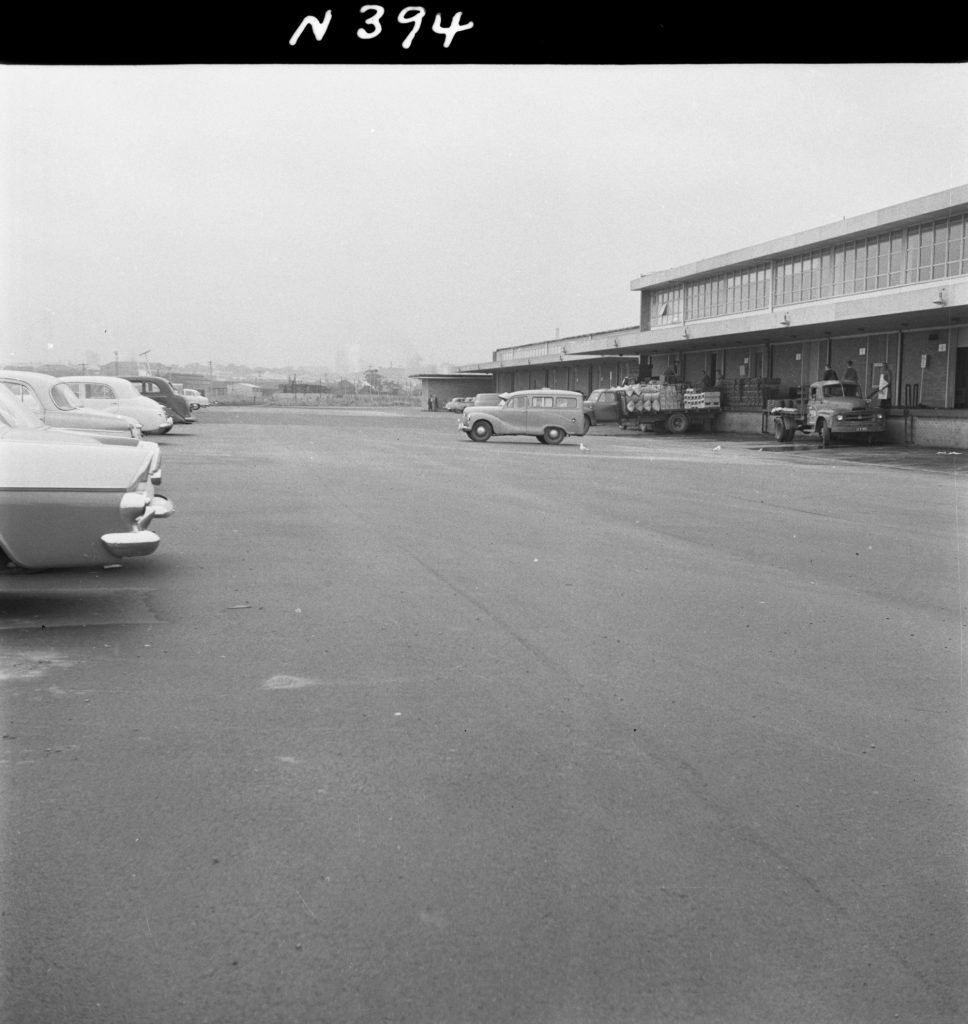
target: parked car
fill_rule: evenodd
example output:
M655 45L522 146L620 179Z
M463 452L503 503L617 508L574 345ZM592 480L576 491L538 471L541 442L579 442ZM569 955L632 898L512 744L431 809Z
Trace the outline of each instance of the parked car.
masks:
M170 381L162 377L142 375L138 376L124 377L137 387L142 395L158 403L164 407L172 418L174 423L189 424L195 422L188 400L175 391Z
M81 375L58 378L71 389L83 406L130 416L140 422L144 434L162 434L171 430L174 420L161 405L143 396L131 382L121 377Z
M500 406L468 406L462 413L458 426L471 440L485 442L493 435L521 435L534 436L542 444L559 444L569 434L581 436L587 432L588 424L583 411L583 395L578 392L543 388L510 393Z
M83 407L67 384L52 375L35 372L15 370L0 370L0 382L12 393L14 397L39 417L47 426L96 434L121 434L139 439L142 435L141 425L134 417Z
M473 396L466 397L456 397L446 402L444 406L445 410L457 413L461 413L467 406L473 402Z
M499 406L503 400L507 397L507 394L487 393L478 393L470 404L476 406Z
M208 407L211 403L207 396L195 389L184 388L181 393L189 403L190 409L195 410L201 408Z
M52 426L35 412L30 401L22 401L7 383L0 390L0 395L6 404L8 397L13 401L14 407L7 406L7 419L15 418L17 429L41 430L41 434L36 436L58 439L59 435L76 433L104 444L138 447L149 453L151 460L150 480L154 486L161 485L161 450L157 443L144 440L137 420L131 420L132 428L128 430L78 430L61 426ZM64 381L54 378L55 382L74 399L74 393ZM111 415L82 407L79 411L89 412L95 417ZM17 375L30 379L25 372L17 371ZM47 375L30 373L30 377L42 377ZM57 394L64 393L59 388ZM0 371L1 375L9 371Z
M48 427L5 389L0 387L0 568L33 570L108 565L125 558L150 554L158 548L161 538L148 528L154 520L170 516L174 510L172 503L154 490L152 475L159 445L130 438L123 443L106 443L103 438Z

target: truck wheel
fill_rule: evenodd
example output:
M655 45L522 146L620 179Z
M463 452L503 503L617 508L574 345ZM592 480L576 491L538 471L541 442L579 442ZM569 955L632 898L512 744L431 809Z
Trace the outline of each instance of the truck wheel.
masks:
M825 421L822 426L821 431L821 443L823 448L828 448L831 444L832 436L829 424Z
M477 421L472 426L470 432L470 436L474 441L485 442L492 436L493 430L490 424L486 421Z
M781 443L787 441L787 429L785 424L782 419L778 418L774 420L774 436L776 441Z
M545 429L543 437L544 443L554 445L560 444L566 435L566 433L562 428L552 426Z
M690 423L688 415L683 412L673 412L666 421L666 426L669 432L675 434L682 434L688 431Z

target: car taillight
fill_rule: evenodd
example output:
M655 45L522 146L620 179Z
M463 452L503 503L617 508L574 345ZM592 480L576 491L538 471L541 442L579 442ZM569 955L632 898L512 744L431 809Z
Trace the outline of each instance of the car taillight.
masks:
M122 496L120 510L122 518L133 530L139 526L138 520L143 517L149 502L149 495L143 491L129 491Z

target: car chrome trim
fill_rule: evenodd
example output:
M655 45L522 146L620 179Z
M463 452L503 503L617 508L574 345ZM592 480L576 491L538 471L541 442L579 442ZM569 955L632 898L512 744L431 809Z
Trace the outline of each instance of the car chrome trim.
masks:
M103 545L112 556L119 558L147 555L153 553L158 547L160 543L160 537L151 531L143 530L137 531L105 534L100 538Z

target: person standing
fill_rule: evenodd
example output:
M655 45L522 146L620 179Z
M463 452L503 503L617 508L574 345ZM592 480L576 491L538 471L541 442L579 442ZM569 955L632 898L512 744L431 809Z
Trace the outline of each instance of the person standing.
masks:
M856 383L858 382L858 374L853 364L852 360L848 360L844 376L844 380Z
M829 363L825 366L825 371L823 376L823 380L839 380L838 376L836 372Z
M891 393L892 375L888 365L884 362L881 366L877 395L881 409L890 407L891 401Z

